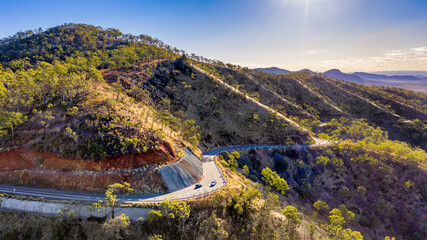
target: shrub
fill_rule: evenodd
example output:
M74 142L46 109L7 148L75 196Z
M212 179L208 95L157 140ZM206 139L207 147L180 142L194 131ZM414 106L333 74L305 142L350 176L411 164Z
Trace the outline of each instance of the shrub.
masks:
M414 186L414 183L410 180L409 180L405 182L405 186L409 189Z
M242 173L246 176L250 175L249 174L249 169L247 165L244 165L242 169Z
M365 187L361 186L360 185L357 189L357 190L360 194L365 195L367 190Z
M230 167L230 166L225 160L221 160L219 163L225 167Z
M330 208L327 203L324 202L320 200L316 201L313 205L319 213L324 213L330 209Z

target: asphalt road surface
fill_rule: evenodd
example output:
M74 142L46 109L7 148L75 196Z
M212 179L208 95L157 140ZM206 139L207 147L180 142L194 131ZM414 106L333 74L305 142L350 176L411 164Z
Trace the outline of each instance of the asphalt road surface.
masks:
M166 199L173 200L182 200L201 197L209 194L225 186L225 183L219 170L214 161L208 161L203 163L203 167L204 175L203 180L199 183L203 186L195 190L195 184L183 189L171 193L133 196L132 195L126 196L118 196L117 198L119 202L132 203L144 202L149 203L161 202ZM42 197L52 199L86 201L95 202L104 199L105 195L100 194L72 191L57 190L34 187L17 186L9 185L0 185L0 192L7 194L22 195L36 197ZM212 181L216 181L216 186L210 186Z
M167 199L172 200L183 200L202 197L210 194L225 186L226 182L219 168L214 161L215 156L225 151L234 151L244 149L275 148L284 147L308 147L311 145L242 145L238 146L230 146L222 147L210 150L203 155L203 171L204 175L202 180L200 183L202 186L196 189L196 184L192 185L188 187L171 193L133 196L118 196L117 198L119 202L128 203L157 203ZM72 191L57 190L34 187L17 186L9 185L0 185L0 193L22 195L34 197L42 197L51 199L70 200L95 202L104 199L105 195L100 194ZM313 145L326 145L327 143L321 142ZM212 181L216 182L215 186L211 186Z

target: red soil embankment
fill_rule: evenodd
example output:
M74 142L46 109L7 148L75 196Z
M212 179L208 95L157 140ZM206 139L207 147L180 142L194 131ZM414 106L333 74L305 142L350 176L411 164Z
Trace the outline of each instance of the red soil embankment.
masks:
M138 154L107 158L101 161L78 159L67 159L54 154L43 153L28 149L18 149L0 153L0 183L25 185L72 190L77 190L101 192L105 191L109 184L118 183L129 182L137 194L155 192L163 192L167 190L160 174L157 169L147 170L146 168L154 165L169 164L177 160L175 155L170 146L166 143L162 143L159 150ZM145 168L142 170L135 172L130 171L126 172L116 172L122 170L137 169Z
M34 186L66 190L73 190L93 192L104 192L110 184L128 182L133 190L133 194L161 193L168 191L158 170L152 170L137 174L126 173L122 174L107 174L103 175L85 174L68 174L64 172L52 172L38 173L23 171L16 172L12 171L0 171L0 183L7 184Z
M169 145L162 144L159 150L138 154L130 154L117 157L109 157L103 160L99 161L79 159L68 159L54 154L38 152L30 149L19 149L0 153L0 171L11 170L43 170L66 171L106 171L138 168L150 166L157 164L169 164L177 160Z

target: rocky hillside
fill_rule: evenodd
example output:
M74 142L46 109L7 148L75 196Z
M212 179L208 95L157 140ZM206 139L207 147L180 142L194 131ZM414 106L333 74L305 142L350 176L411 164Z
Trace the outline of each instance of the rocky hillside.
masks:
M219 145L264 142L278 143L287 142L303 143L309 140L309 133L296 123L277 112L259 103L257 99L250 98L200 69L195 68L181 52L157 40L145 35L135 36L125 35L114 29L105 29L84 25L68 24L37 33L29 32L1 40L1 86L2 149L19 148L31 148L39 151L55 153L68 157L90 159L103 159L107 157L141 153L156 150L161 142L167 142L175 152L176 147L190 146L195 149L201 148L205 149Z
M351 144L332 147L301 149L252 150L240 154L239 165L250 166L251 179L261 179L261 172L254 163L259 162L259 169L269 168L274 170L286 180L292 190L287 195L287 201L291 204L297 206L310 218L317 222L327 221L328 209L317 210L313 205L317 201L325 202L330 209L342 207L342 203L349 210L355 214L355 218L346 225L354 230L360 231L366 239L382 239L389 235L396 236L396 239L420 239L421 236L425 236L426 208L424 201L426 195L424 187L427 182L425 171L405 162L402 158L394 159L391 155L367 150Z
M308 72L292 73L280 75L276 75L260 72L256 72L253 77L264 87L266 87L303 109L320 121L327 121L333 118L345 117L353 120L363 118L387 131L390 137L397 140L405 141L411 144L427 149L426 126L427 116L427 95L422 93L417 93L402 89L367 86L330 78L321 74L311 74ZM289 111L285 104L271 106L277 109L288 110L288 114L301 118L301 114L296 111ZM314 124L300 119L299 123L304 126L315 130L320 123ZM241 87L248 88L243 81ZM269 99L261 97L262 101L269 101Z

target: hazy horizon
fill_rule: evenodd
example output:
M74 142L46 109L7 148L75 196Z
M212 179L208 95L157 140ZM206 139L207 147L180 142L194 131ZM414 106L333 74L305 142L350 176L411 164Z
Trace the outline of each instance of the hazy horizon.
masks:
M198 0L166 1L141 1L129 0L118 2L109 0L84 2L80 0L69 2L60 2L47 0L35 1L18 0L13 2L1 0L3 13L0 17L0 37L4 38L23 30L52 27L66 23L84 23L99 26L117 28L123 32L137 35L146 34L157 38L170 45L198 55L251 68L272 66L292 70L307 68L319 72L337 68L344 72L363 71L367 72L384 71L427 71L427 1L419 0L378 0L374 1L362 0L233 0L202 1Z
M256 67L251 69L261 69L276 68L293 72L295 72L307 69L318 73L322 73L330 70L337 69L344 73L352 74L358 72L363 72L367 73L383 75L387 76L400 75L409 75L413 76L418 75L422 75L427 77L427 71L421 71L423 70L417 71L404 70L396 71L351 71L347 72L340 69L336 68L327 69L326 71L315 71L309 68L296 69L292 69L282 68L274 66L271 66L267 67L262 67L258 68Z

